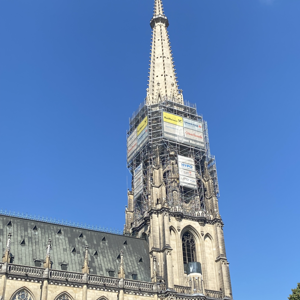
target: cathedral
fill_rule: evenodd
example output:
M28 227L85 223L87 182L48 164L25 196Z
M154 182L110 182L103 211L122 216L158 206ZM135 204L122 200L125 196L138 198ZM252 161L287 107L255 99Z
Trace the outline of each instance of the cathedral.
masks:
M146 97L143 103L130 119L127 134L127 165L132 175L132 188L128 192L123 235L30 218L13 216L5 213L0 214L0 243L3 256L0 265L0 300L98 300L197 299L232 299L232 293L229 266L226 256L222 222L218 205L219 194L217 172L215 159L210 152L207 123L197 112L196 106L184 101L183 92L179 88L168 33L169 22L163 10L162 0L155 0L153 17L150 22L152 30L150 65Z

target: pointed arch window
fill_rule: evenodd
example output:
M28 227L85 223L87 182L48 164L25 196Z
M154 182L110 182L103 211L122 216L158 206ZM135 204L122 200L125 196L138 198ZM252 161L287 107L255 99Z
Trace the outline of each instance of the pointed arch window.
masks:
M71 299L67 294L63 294L59 296L56 300L71 300Z
M182 240L183 258L183 260L184 264L188 264L190 262L195 262L196 260L196 252L195 241L193 235L189 232L187 232L183 235Z
M13 296L12 300L33 300L32 296L31 295L26 289L23 289L19 291Z

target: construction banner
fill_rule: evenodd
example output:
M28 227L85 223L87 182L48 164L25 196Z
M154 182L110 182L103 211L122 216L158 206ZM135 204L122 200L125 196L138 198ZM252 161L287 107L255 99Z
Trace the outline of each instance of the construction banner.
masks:
M172 134L176 136L180 136L183 137L183 127L177 126L170 123L164 122L164 132L166 132Z
M184 127L187 128L201 132L203 132L203 127L202 122L198 122L190 119L184 118L183 119Z
M204 143L204 141L203 134L200 132L190 129L184 129L184 136L189 139L196 140L196 141Z
M134 197L135 199L142 193L143 189L143 164L141 164L134 170L133 175L134 173Z
M136 141L137 135L136 131L135 129L129 137L128 136L127 143L127 147L129 147L132 143Z
M163 112L163 118L164 122L166 122L179 126L183 127L183 118L179 116L175 115L165 112Z
M179 178L181 186L193 189L197 189L197 184L194 159L186 157L178 155L178 156Z
M145 127L143 131L142 130L137 139L139 147L148 136L148 127L149 126Z
M137 130L137 136L139 136L141 132L145 129L148 124L148 117L145 117L142 122L138 125Z

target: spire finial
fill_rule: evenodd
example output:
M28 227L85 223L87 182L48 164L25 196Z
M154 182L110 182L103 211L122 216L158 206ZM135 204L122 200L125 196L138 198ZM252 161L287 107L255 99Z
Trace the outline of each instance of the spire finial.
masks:
M8 235L6 250L5 253L3 257L3 263L10 263L10 246L12 234L10 232Z
M121 279L125 279L125 272L124 267L123 254L123 250L121 250L120 255L120 264L118 273L118 277Z
M47 256L50 256L51 244L51 240L49 237L48 241L47 250Z
M44 264L44 268L47 269L51 269L52 266L51 261L50 255L51 245L51 240L49 237L47 246L46 259Z
M167 29L169 25L168 18L165 16L163 8L162 0L154 0L154 13L150 23L152 30L152 44L150 65L149 78L146 101L147 105L155 104L167 100L182 104L184 104L183 98L179 91L176 74L169 37Z
M163 4L162 5L162 0L155 0L154 6L154 10L153 17L161 15L164 15Z
M85 254L84 265L82 269L82 272L85 274L89 274L89 270L88 257L88 250L89 248L86 244L85 249Z
M12 234L10 232L8 235L7 246L7 250L10 250L10 246Z

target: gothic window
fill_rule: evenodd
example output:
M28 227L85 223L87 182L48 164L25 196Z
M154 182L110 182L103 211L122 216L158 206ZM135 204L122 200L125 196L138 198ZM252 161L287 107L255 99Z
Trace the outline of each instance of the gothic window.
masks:
M67 294L63 294L59 296L56 300L71 300L71 299Z
M183 235L182 239L183 257L184 264L188 264L190 262L195 262L196 260L196 256L195 243L193 235L189 232L187 232Z
M33 300L32 296L30 294L26 289L22 289L13 296L12 300Z

